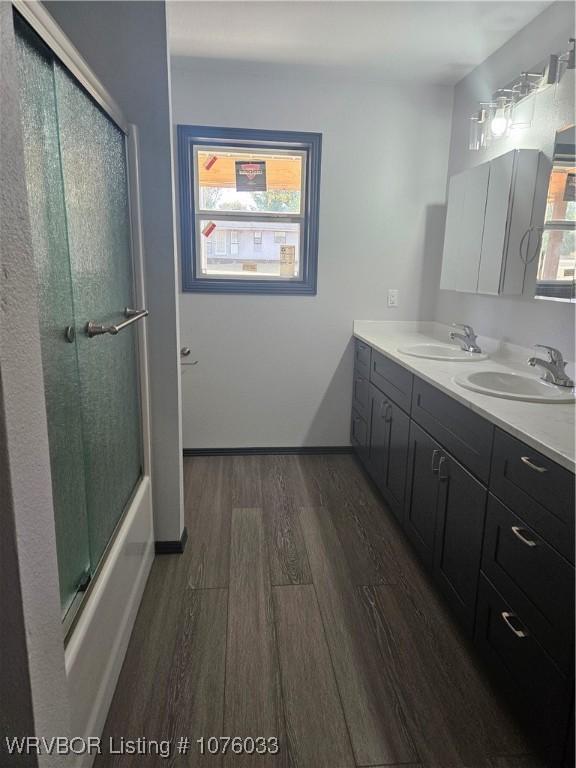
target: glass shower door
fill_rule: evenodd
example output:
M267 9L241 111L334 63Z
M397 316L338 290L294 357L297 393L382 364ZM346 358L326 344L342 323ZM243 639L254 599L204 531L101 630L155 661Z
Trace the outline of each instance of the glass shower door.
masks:
M69 608L77 593L86 583L91 567L89 546L83 447L82 419L77 352L74 336L75 324L63 185L60 161L57 117L53 83L53 71L50 53L24 24L18 24L18 62L21 87L21 104L29 210L33 248L38 278L40 332L53 492L61 603L64 613Z
M16 16L27 185L34 254L38 277L40 326L62 610L65 615L93 576L142 475L142 443L137 325L132 325L113 335L87 336L88 321L110 326L123 321L125 309L135 307L125 135L59 62L28 25Z
M55 68L56 95L75 316L78 329L77 344L84 433L85 476L91 560L97 564L141 474L141 424L135 324L117 334L88 337L85 328L89 321L105 324L115 324L122 320L125 308L134 308L134 283L132 271L125 136L80 87L64 68L57 64Z

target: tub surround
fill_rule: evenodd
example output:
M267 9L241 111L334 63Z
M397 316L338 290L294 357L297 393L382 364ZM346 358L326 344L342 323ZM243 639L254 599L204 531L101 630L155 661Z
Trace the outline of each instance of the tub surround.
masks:
M489 355L488 359L469 362L431 360L400 353L397 348L417 343L443 342L449 343L450 326L435 322L372 321L356 320L353 326L353 335L375 349L499 427L572 472L576 471L575 444L575 408L573 404L551 404L508 400L467 390L454 382L454 378L472 370L512 372L539 378L525 362L535 351L487 337L478 336L480 348ZM554 344L554 339L535 338L534 342ZM574 378L574 363L569 362L567 368L569 374Z

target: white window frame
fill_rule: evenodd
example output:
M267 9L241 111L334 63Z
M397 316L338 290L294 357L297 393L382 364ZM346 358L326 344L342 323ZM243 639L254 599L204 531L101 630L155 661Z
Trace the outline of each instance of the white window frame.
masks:
M218 221L248 221L252 223L273 221L279 224L278 231L282 231L282 223L291 222L300 223L298 253L302 253L306 206L307 153L296 149L268 149L257 146L250 147L195 145L193 149L194 191L194 211L197 224L196 228L196 266L198 279L219 279L218 274L205 274L202 256L201 228L198 222L208 220L218 223ZM257 211L231 211L207 209L200 205L198 152L222 154L227 151L236 154L244 150L257 156L268 155L275 157L283 155L301 157L301 180L300 209L298 213L286 213L274 211L267 212ZM291 278L282 278L283 282L293 281L298 282L302 279L302 259L298 258L298 273ZM261 230L254 231L260 233L260 243L253 239L253 247L255 254L263 251L263 234ZM258 281L278 281L277 276L257 275ZM254 280L254 273L239 274L234 279ZM229 254L220 252L215 246L214 253L217 257ZM234 255L231 246L229 255Z

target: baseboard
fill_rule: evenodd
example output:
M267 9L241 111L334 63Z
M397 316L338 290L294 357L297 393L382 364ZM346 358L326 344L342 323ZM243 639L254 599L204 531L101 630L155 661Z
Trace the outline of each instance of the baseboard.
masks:
M216 448L202 448L196 449L184 448L183 453L184 457L199 456L236 455L271 455L284 454L305 455L328 454L346 454L350 453L354 450L350 444L346 446L324 446L302 447L260 447Z
M188 536L187 529L188 528L184 527L180 540L166 541L155 541L155 552L157 555L168 554L181 554L184 552Z

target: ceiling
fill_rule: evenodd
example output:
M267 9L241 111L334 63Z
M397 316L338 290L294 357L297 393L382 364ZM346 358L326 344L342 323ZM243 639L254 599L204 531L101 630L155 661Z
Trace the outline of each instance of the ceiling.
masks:
M502 2L496 0L439 2L409 0L361 2L333 0L289 2L219 1L169 0L169 38L172 55L271 66L281 65L312 66L335 74L367 77L377 80L454 84L546 8L551 2L517 0Z

